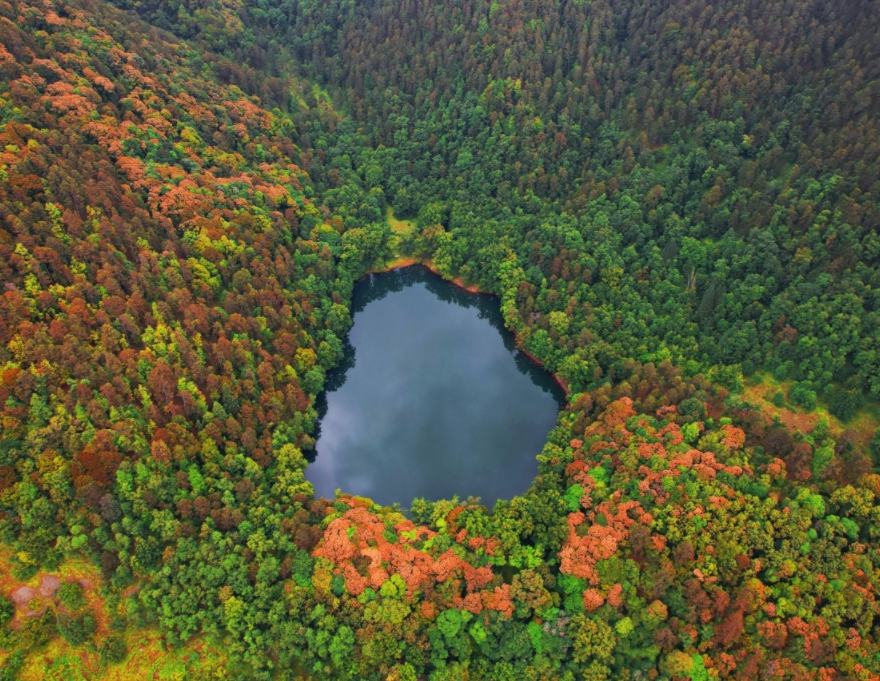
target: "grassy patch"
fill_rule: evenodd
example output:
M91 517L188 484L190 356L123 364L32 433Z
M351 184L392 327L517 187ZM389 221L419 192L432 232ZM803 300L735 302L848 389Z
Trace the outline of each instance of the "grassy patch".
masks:
M132 679L154 679L164 681L183 681L191 676L194 669L215 674L209 678L225 679L226 656L220 647L208 643L202 639L195 639L179 649L168 650L158 629L128 629L122 635L127 653L122 661L114 664L102 658L101 648L110 636L120 636L111 630L108 608L99 591L102 581L100 572L96 566L83 559L66 560L57 570L41 571L26 581L19 581L11 574L12 558L9 547L0 546L0 593L7 594L22 586L29 586L36 590L45 574L58 575L64 584L74 582L83 586L83 602L80 608L94 615L97 626L94 637L80 645L75 646L56 634L44 645L27 653L18 677L22 681L56 680L61 681L128 681ZM57 608L57 597L43 597L36 595L31 603L40 611L49 608ZM0 648L0 668L12 652ZM19 613L16 628L27 618ZM15 645L17 633L10 633L10 641Z
M386 210L386 219L393 233L399 236L405 236L413 233L416 228L415 222L411 220L407 220L396 218L394 214L393 208L389 205Z
M125 637L129 652L125 660L117 664L104 664L97 651L91 648L74 648L59 638L52 641L47 648L28 656L19 678L23 681L40 681L48 679L62 681L129 681L133 679L155 679L159 681L185 681L197 669L203 672L214 672L217 679L223 679L226 659L219 649L197 640L179 649L165 649L160 632L152 629L126 631Z
M846 431L852 439L853 443L866 449L880 423L880 409L874 404L864 407L849 421L845 423L828 411L827 406L820 401L814 410L805 410L792 403L789 396L793 381L779 381L768 373L759 373L748 378L741 394L748 401L772 416L778 417L781 423L787 427L800 432L810 432L822 418L827 420L831 434L836 437ZM780 393L784 396L784 401L781 405L773 398Z

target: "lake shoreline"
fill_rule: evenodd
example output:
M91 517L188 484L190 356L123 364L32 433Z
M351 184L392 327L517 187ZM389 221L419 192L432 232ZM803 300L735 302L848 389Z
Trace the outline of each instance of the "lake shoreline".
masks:
M470 294L498 297L495 293L484 290L473 284L469 284L459 277L449 278L439 271L431 261L410 257L397 257L379 267L371 269L364 275L387 273L412 267L422 267L445 281ZM513 338L517 350L525 356L528 360L548 373L563 393L566 399L571 396L571 389L566 380L550 370L536 357L523 347L522 339L518 335L507 329Z
M478 286L466 283L461 277L449 278L439 271L433 263L429 260L424 260L411 257L398 257L388 262L380 268L370 270L367 274L376 274L385 273L416 266L423 267L433 274L454 285L458 288L472 294L487 295L495 295L494 293L482 290Z

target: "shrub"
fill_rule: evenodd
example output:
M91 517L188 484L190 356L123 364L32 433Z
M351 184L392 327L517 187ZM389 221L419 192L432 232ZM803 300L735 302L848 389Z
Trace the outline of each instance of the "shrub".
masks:
M790 391L790 399L797 405L808 410L814 410L817 404L817 396L815 391L811 389L810 384L803 382L799 382L794 384Z
M829 411L843 422L849 421L855 414L863 404L863 397L861 393L858 389L835 387L829 393L828 401L829 403Z
M100 651L101 659L108 664L115 664L123 661L128 654L127 645L122 636L115 634L110 636L101 644Z
M72 645L81 645L90 639L95 632L96 628L96 623L93 615L89 612L85 612L77 615L70 615L62 613L57 614L56 619L58 630L62 637Z
M0 627L7 625L13 618L15 610L14 605L8 598L0 596Z
M65 582L59 588L57 594L58 599L62 606L69 611L76 611L82 608L85 604L85 600L83 587L77 582Z

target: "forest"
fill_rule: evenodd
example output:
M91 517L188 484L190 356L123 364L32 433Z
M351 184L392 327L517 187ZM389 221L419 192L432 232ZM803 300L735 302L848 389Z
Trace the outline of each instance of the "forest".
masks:
M872 1L488 0L322 0L0 0L0 679L314 679L606 681L752 679L871 681L880 678L880 10ZM538 457L538 472L527 492L489 507L476 498L417 499L406 509L344 492L319 498L304 475L328 373L343 363L355 281L402 260L427 263L442 276L496 294L507 329L567 390L566 404Z

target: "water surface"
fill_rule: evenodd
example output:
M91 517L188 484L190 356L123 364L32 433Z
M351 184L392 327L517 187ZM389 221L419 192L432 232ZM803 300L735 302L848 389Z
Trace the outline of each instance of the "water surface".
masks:
M562 403L563 394L550 375L519 352L503 326L497 298L467 293L418 266L371 276L357 284L353 295L353 321L344 365L328 377L328 389L318 406L322 415L314 458L305 473L321 496L332 497L336 488L387 504L397 502L408 507L413 497L440 498L478 496L487 504L525 492L537 471L536 459Z

